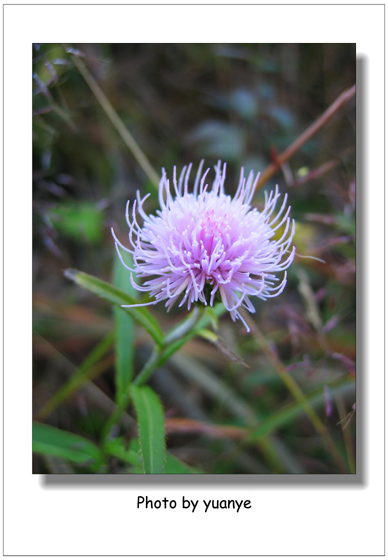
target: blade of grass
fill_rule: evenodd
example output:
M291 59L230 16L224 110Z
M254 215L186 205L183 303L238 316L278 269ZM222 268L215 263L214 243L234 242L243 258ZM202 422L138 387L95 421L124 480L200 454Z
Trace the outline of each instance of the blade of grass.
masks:
M125 126L115 110L102 90L87 68L83 61L77 56L69 53L73 62L87 83L111 122L119 133L122 139L137 161L153 184L158 188L160 178L132 135ZM66 49L68 53L70 50Z
M127 447L123 438L114 438L116 439L106 441L104 445L104 451L108 454L130 464L140 467L142 466L142 462L139 451L140 449L139 443L137 439L132 439L128 447ZM169 474L191 474L202 473L203 471L190 467L170 453L166 453L166 457L164 473Z
M130 444L131 445L127 446L123 438L117 438L110 440L108 439L104 442L103 447L104 451L109 455L117 458L123 461L136 466L141 466L142 464L141 458L139 454L139 448L138 444L136 440L131 440Z
M344 440L345 449L350 472L354 474L356 470L355 451L352 438L348 430L348 424L342 427L342 433ZM334 395L330 388L330 393L332 397L334 397L337 407L340 418L343 418L347 416L344 400L342 395Z
M257 417L255 410L243 399L236 395L232 388L230 387L221 379L196 359L179 354L172 358L172 365L187 379L199 386L208 396L222 405L222 408L228 411L235 417L239 418L248 426L256 425Z
M294 398L300 405L309 419L314 428L321 437L325 445L340 468L345 472L348 470L344 460L331 437L326 427L321 420L306 398L303 392L290 374L286 369L274 350L263 335L258 327L245 312L242 312L244 317L251 329L262 350L278 375Z
M81 389L84 394L93 404L97 408L102 411L105 415L109 415L113 414L117 406L113 400L104 392L94 384L93 379ZM54 357L65 371L69 372L69 376L73 374L76 368L73 363L52 344L46 339L37 333L40 340L40 344L43 344L52 357ZM135 420L130 415L123 411L120 418L123 428L128 431L134 429L136 425ZM113 365L111 361L109 365Z
M213 399L220 403L223 409L244 422L246 426L251 427L255 426L260 418L252 407L243 399L237 395L233 389L197 360L181 355L175 355L172 359L172 364L176 367L180 374L189 379L198 386L208 395ZM284 459L289 455L285 449L281 460L278 453L280 441L277 441L275 435L267 439L263 437L258 443L259 448L272 470L283 472L283 465ZM292 472L293 467L288 460L287 467ZM303 468L298 466L298 473ZM238 456L234 453L233 457Z
M104 372L111 363L111 358L101 360L109 351L113 345L114 337L113 333L109 333L92 351L71 377L37 413L37 419L43 420L52 414L58 406L92 379Z
M115 333L115 366L116 402L119 404L125 397L134 374L134 357L135 351L134 347L135 335L135 324L133 319L125 310L116 306L114 307ZM131 295L136 299L136 291L133 289L128 280L128 274L122 265L117 255L115 255L113 282L116 287L124 291L130 286ZM126 260L129 267L133 264L129 260L129 255L126 254L121 257Z
M167 452L164 472L167 474L203 474L204 471L190 467L173 455Z
M47 425L33 422L33 452L60 457L79 464L88 464L94 470L98 470L100 466L104 463L104 454L97 446L87 439L72 433Z
M254 428L247 438L248 443L256 441L260 438L284 427L291 422L295 421L299 417L305 413L305 409L300 402L295 402L284 407L267 417ZM351 394L354 390L354 380L345 379L329 385L330 391L333 396ZM321 388L309 394L305 394L305 398L310 408L316 408L325 404L325 399L323 390Z
M140 446L140 450L144 472L148 474L162 473L164 465L166 449L164 413L162 405L156 393L148 386L139 387L131 386L131 393L137 416Z
M68 269L64 271L64 275L70 280L99 296L111 303L119 306L129 304L135 304L138 302L133 297L112 285L104 281L85 273L72 269ZM163 344L163 332L157 321L147 308L141 307L139 308L123 308L127 313L147 331L158 345Z
M161 349L159 347L155 346L148 360L134 381L132 385L130 385L126 393L124 393L112 414L104 426L101 433L101 441L103 442L110 437L111 432L115 425L121 418L123 414L129 405L131 398L130 388L138 384L141 384L149 378L158 366L158 361L160 358Z
M266 418L262 420L252 429L247 428L239 429L235 432L235 436L240 436L239 444L226 456L220 457L219 464L214 467L217 472L226 471L233 462L246 447L252 445L257 445L260 450L265 456L271 472L301 474L305 472L299 461L295 461L295 459L284 445L283 440L275 437L274 432L286 426L305 413L298 401L283 408ZM354 393L354 383L348 379L344 379L330 385L330 390L333 396L341 395L343 396ZM325 404L325 399L323 390L321 388L305 396L311 407L316 408Z

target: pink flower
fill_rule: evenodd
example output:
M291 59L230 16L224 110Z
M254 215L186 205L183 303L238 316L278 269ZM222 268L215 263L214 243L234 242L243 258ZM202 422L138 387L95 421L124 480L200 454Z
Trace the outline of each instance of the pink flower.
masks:
M129 201L126 208L126 217L129 228L130 249L122 245L112 230L116 248L122 263L131 271L131 283L138 290L146 292L156 299L144 306L164 301L168 311L179 298L179 306L187 305L188 311L196 301L211 306L220 299L234 321L239 318L250 331L239 311L240 306L253 313L255 309L249 298L255 296L263 300L278 296L284 289L287 279L287 269L294 260L295 250L291 245L295 229L294 221L289 218L290 206L286 210L287 198L286 194L278 212L275 211L280 195L277 188L265 197L265 206L262 212L250 206L256 181L252 170L246 180L242 169L238 188L233 198L224 193L226 163L221 170L221 161L215 168L215 178L211 189L206 182L209 169L201 176L203 160L199 167L192 193L188 186L191 165L183 168L178 181L174 167L172 192L164 168L159 187L159 200L161 209L154 215L147 215L142 207L148 195L141 199L139 192L132 208L132 222L129 216ZM119 247L133 255L134 269L129 268L122 259ZM132 276L134 271L138 278L146 279L141 286L137 285ZM136 215L137 211L143 220L143 225L139 226ZM283 228L281 235L276 235L278 228Z

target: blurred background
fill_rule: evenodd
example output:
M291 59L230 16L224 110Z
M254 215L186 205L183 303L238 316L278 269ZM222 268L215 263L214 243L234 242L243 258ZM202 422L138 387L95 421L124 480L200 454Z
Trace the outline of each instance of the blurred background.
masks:
M179 169L192 161L195 169L202 157L210 168L220 159L227 162L226 190L232 195L237 187L240 169L263 171L329 107L341 93L355 85L356 55L355 44L34 44L33 49L33 274L34 418L40 422L83 437L98 445L104 425L115 407L115 316L110 305L67 280L62 271L71 267L111 282L117 261L110 229L112 225L124 244L128 233L124 215L127 199L133 200L136 192L151 193L145 208L152 214L158 207L157 190L113 125L76 63L79 59L89 71L159 176L163 166L171 177L174 164ZM297 226L294 241L298 255L318 257L319 261L297 257L289 270L289 280L284 294L268 302L254 301L256 312L251 318L258 328L247 334L242 322L233 323L228 313L221 316L216 343L198 337L188 343L151 377L151 384L162 400L165 409L168 451L197 473L355 473L355 102L353 98L257 191L252 203L262 208L265 192L278 184L281 192L287 192ZM34 473L90 473L87 464L48 450L33 454ZM128 358L135 373L140 370L152 349L152 340L141 327L128 326ZM167 314L163 305L151 308L166 332L188 313L178 307ZM137 473L139 467L116 456L107 458L99 473ZM128 442L137 435L131 407L116 429ZM134 293L126 275L127 291Z

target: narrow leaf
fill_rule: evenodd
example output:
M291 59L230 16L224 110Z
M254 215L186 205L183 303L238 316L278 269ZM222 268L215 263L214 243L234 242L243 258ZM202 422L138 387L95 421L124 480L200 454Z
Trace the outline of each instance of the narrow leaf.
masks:
M111 303L120 306L130 304L136 304L137 302L133 297L114 286L104 281L85 273L72 269L67 269L64 273L66 277L81 286ZM157 321L149 311L149 310L143 307L137 308L123 308L125 312L132 316L134 320L144 327L158 345L163 344L163 333Z
M142 462L139 453L139 446L137 440L132 440L128 448L122 438L116 438L112 440L107 439L104 443L104 449L107 454L117 458L123 461L136 466L141 466Z
M104 444L104 451L108 454L124 462L138 467L143 465L140 455L140 447L137 439L132 439L128 447L123 439L124 438L116 438L112 440L106 440ZM169 474L199 474L204 472L187 465L179 459L167 452L166 457L164 473Z
M202 474L205 472L198 469L189 466L171 454L167 453L165 467L164 472L167 474Z
M114 308L115 332L115 339L116 401L118 405L127 394L128 388L134 374L134 357L135 323L133 317L123 309L116 306ZM129 281L129 274L116 254L114 266L114 277L113 281L115 286L123 291L128 290L132 296L136 299L136 293ZM123 254L122 257L130 267L133 263L128 254Z
M94 444L81 436L47 425L33 422L33 451L41 454L60 457L76 463L88 463L96 471L104 463L104 456L101 450Z
M148 474L155 473L162 473L165 459L166 448L165 439L165 430L164 413L162 405L156 393L149 386L140 386L142 387L131 386L131 392L137 416L141 454L144 472Z

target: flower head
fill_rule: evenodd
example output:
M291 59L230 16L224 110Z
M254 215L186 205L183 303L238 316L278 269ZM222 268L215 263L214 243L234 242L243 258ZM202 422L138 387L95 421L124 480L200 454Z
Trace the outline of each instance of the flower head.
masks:
M195 302L212 306L220 299L234 321L238 318L249 328L238 310L241 306L251 312L256 311L249 297L254 296L264 300L278 296L284 289L287 279L287 269L294 259L295 249L291 245L295 229L294 221L289 218L290 207L286 208L287 194L283 200L280 209L275 211L280 195L277 188L265 197L265 206L262 212L250 206L256 181L252 170L246 180L242 168L238 188L233 198L224 193L226 163L221 170L221 161L215 168L215 178L211 189L206 181L209 168L203 175L201 161L192 192L188 187L191 165L183 168L178 181L174 167L172 190L164 168L159 187L160 210L154 215L146 215L143 205L148 195L141 199L139 192L132 208L132 221L129 215L129 201L126 210L126 217L129 228L130 249L121 244L112 230L121 262L131 271L131 283L138 290L146 292L156 299L149 304L165 301L168 311L179 298L179 306L187 305L188 311ZM120 248L133 255L134 269L129 268L124 262L120 254ZM137 285L132 276L134 271L138 278L146 279L141 286ZM137 223L137 212L143 221L142 227Z

